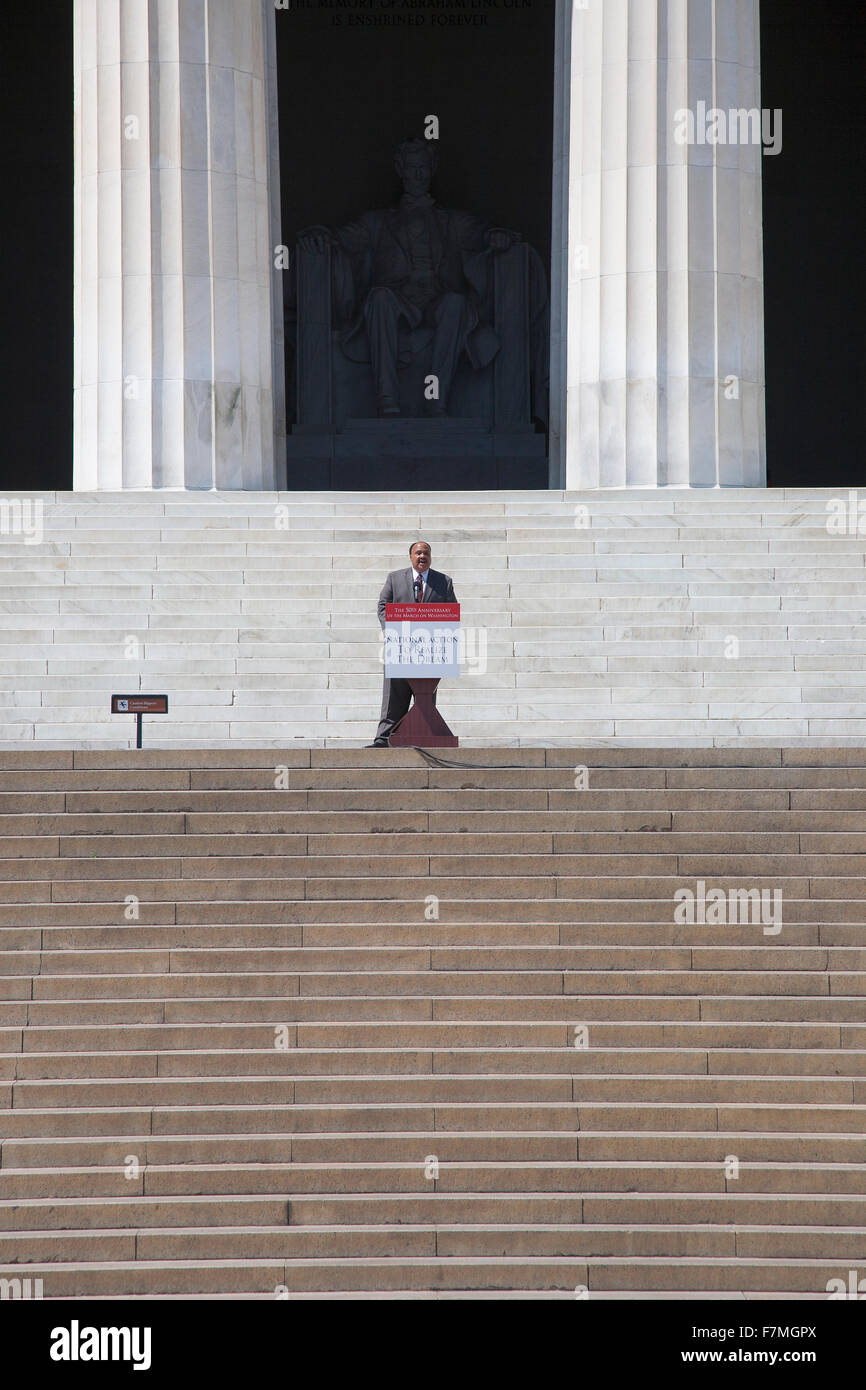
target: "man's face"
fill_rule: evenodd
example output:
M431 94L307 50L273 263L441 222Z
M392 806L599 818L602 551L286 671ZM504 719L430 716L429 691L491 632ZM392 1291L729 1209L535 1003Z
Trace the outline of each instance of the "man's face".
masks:
M411 562L416 571L423 573L430 568L431 560L431 551L429 545L422 543L418 543L413 546L410 556Z
M405 193L415 197L429 191L432 175L429 156L423 151L408 153L397 167L402 179Z

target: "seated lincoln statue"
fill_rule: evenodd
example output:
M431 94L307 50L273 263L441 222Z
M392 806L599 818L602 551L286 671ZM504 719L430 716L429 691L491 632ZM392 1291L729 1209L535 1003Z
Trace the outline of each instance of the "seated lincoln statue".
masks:
M414 138L401 143L394 162L405 191L396 207L365 212L358 219L336 229L313 225L299 233L298 241L305 253L315 255L331 249L335 321L341 350L351 361L371 364L379 417L400 416L398 370L427 352L430 372L437 380L438 398L423 401L425 413L445 417L456 366L463 352L476 372L491 363L500 349L503 324L493 325L493 259L522 240L519 232L486 224L469 212L442 208L429 191L439 155L434 142ZM546 419L548 304L544 269L536 252L527 246L529 285L528 355L532 363L534 415Z

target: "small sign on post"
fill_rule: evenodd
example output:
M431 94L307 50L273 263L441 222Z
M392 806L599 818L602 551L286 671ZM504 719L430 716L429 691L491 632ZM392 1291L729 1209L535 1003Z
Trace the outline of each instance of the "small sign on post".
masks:
M142 748L142 718L145 713L152 714L166 714L168 710L168 698L166 694L154 695L146 695L142 694L126 695L113 694L111 698L111 712L134 714L136 718L136 748Z

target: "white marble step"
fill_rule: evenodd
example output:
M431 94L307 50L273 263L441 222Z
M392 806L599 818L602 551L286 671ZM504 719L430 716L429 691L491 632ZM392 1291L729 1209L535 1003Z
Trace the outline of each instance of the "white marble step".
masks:
M109 693L150 688L169 692L171 715L146 721L150 744L184 746L367 742L376 726L381 676L375 606L384 573L404 564L409 540L423 535L434 543L434 564L454 576L467 628L484 628L487 664L439 694L466 745L603 743L854 743L866 733L866 625L863 604L866 546L855 511L847 535L828 532L829 508L850 505L849 490L669 490L584 493L211 493L21 494L7 502L0 531L0 745L128 747L135 723L107 713ZM124 655L130 635L140 642L135 658ZM342 598L344 570L351 574L352 595ZM23 522L36 519L39 534L25 535ZM740 641L734 660L725 645L732 635Z

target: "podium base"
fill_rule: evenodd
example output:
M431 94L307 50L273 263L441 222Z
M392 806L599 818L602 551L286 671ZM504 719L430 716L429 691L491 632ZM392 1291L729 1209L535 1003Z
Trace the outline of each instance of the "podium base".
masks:
M449 728L433 703L433 695L439 683L439 678L410 678L409 683L414 695L414 702L409 711L392 729L389 742L391 747L459 747L459 741Z

